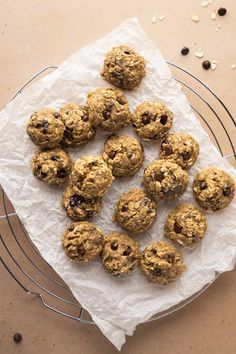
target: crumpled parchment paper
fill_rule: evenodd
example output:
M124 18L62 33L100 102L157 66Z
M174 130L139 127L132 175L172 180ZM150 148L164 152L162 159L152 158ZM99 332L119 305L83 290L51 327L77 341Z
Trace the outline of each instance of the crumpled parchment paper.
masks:
M163 239L163 225L170 210L180 202L193 202L191 187L193 176L201 169L207 166L219 166L226 170L235 178L236 172L225 159L220 156L191 110L188 102L179 85L171 78L171 74L158 48L146 35L140 27L136 19L129 19L103 38L81 49L67 60L55 71L27 88L12 101L0 114L1 135L0 158L0 182L13 203L17 213L24 224L31 238L43 256L66 282L70 287L74 295L88 312L107 338L119 349L125 341L125 334L131 335L138 324L145 321L155 314L177 304L199 290L205 285L214 280L216 272L223 272L233 269L236 257L236 199L227 209L214 213L207 211L208 229L204 240L194 248L182 250L188 269L178 281L165 287L149 284L137 268L126 278L114 278L105 272L99 260L83 265L71 262L65 255L61 246L61 235L70 221L60 207L62 189L50 188L32 176L30 162L32 156L36 148L31 142L25 132L25 125L32 112L46 106L57 108L66 102L84 103L88 92L98 87L106 87L110 85L102 80L99 74L103 64L104 54L114 46L125 42L143 55L147 64L147 75L138 89L125 93L132 110L140 103L146 100L161 100L174 112L174 131L180 130L192 134L200 144L201 152L197 162L190 172L190 182L187 192L178 201L159 204L159 212L156 224L145 234L136 236L143 249L149 242ZM115 202L121 193L135 185L139 187L143 168L132 178L126 178L115 181L104 198L104 206L100 215L93 220L106 234L111 230L119 230L118 226L111 221ZM106 133L99 131L95 141L78 150L70 152L74 159L85 154L100 154ZM143 167L158 156L159 143L146 143L144 146L146 158ZM121 131L134 134L131 126Z

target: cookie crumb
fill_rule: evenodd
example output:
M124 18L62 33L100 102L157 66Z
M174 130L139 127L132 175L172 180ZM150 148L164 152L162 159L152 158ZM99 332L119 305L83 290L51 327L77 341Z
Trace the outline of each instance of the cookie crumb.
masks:
M153 24L157 22L156 16L153 16L151 20Z
M236 64L231 64L230 67L232 69L236 69Z
M210 16L213 21L216 20L216 13L217 12L213 11Z
M222 27L221 23L220 25L219 23L216 28L216 32L220 31L220 30Z
M193 22L199 22L199 17L195 14L193 14L191 18Z
M159 15L159 20L162 21L167 17L165 15L161 15L160 17Z
M209 3L208 2L207 0L203 0L201 3L201 6L205 8L206 7L207 7Z
M204 54L201 49L200 47L194 54L196 57L201 58L205 55Z

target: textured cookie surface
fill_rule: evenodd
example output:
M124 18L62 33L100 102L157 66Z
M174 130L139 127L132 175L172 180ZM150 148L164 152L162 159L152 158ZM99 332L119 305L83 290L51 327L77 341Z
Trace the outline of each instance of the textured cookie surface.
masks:
M103 78L115 86L125 90L131 90L138 86L142 80L145 75L145 62L143 57L139 54L129 47L125 45L121 45L112 49L112 50L107 53L104 61L104 65L103 70L101 74Z
M104 146L103 158L108 164L111 167L113 175L116 177L131 176L135 174L141 166L144 159L144 155L142 146L138 140L131 136L125 135L115 136L117 135L113 135L107 139Z

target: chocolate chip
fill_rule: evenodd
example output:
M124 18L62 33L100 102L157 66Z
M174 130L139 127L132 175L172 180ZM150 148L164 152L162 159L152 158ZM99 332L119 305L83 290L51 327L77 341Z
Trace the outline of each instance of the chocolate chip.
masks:
M20 333L16 333L15 335L14 333L13 339L16 343L20 343L22 340L22 335Z
M109 119L111 115L111 111L107 110L104 110L102 113L102 115L104 119L105 120Z
M72 130L68 128L66 128L65 132L64 130L64 135L67 139L71 139L72 137Z
M182 156L183 160L187 160L191 157L191 153L187 151L183 152Z
M168 263L172 263L172 265L175 259L175 255L173 254L169 254L169 256L168 254L166 258L168 262Z
M123 253L124 256L127 256L131 254L132 250L130 246L127 247L127 248Z
M93 161L89 163L88 166L91 167L99 165L98 164L98 162L97 161Z
M77 252L79 257L81 257L85 255L85 249L83 245L79 245L77 248Z
M182 227L178 224L180 223L175 222L174 227L174 231L177 233L181 233L182 229Z
M114 159L114 158L116 155L116 151L112 150L108 152L108 155L110 159Z
M59 161L61 159L57 156L52 156L51 159L53 161Z
M226 187L225 189L224 187L223 194L225 197L226 197L230 195L231 193L231 188L230 187Z
M145 113L144 115L143 113L141 120L144 125L146 125L150 123L150 116L149 115Z
M209 60L205 60L202 62L202 66L205 70L209 70L211 67L211 62Z
M47 173L41 172L41 176L42 178L46 178L47 177Z
M92 218L94 214L93 210L87 210L86 215L88 218Z
M131 51L126 50L124 50L124 53L128 55L132 54L129 52Z
M70 197L70 206L72 207L80 205L85 201L84 197L80 196L76 194Z
M124 204L121 209L122 212L124 212L128 211L128 204Z
M53 116L56 118L60 118L62 116L57 112L53 112Z
M58 170L57 173L57 177L61 178L65 178L67 175L67 171L66 170L62 168L63 169Z
M152 249L151 252L154 256L155 255L157 254L157 251L154 249Z
M154 268L153 275L157 276L161 276L162 274L162 270L160 268L156 268L155 270Z
M227 9L222 7L221 6L218 10L218 14L219 16L223 16L227 13Z
M162 147L164 148L163 149L166 156L168 156L172 154L173 152L172 148L170 147L172 146L166 145Z
M200 184L200 188L201 190L205 190L207 187L207 183L205 181L201 181Z
M118 242L115 241L111 242L111 246L110 244L111 249L115 251L116 250L118 249Z
M88 117L85 113L81 118L83 122L87 122L88 121Z
M124 105L126 102L125 98L121 97L117 97L117 99L116 99L119 104Z
M184 57L185 56L189 53L189 48L184 46L181 51L181 53Z
M154 180L160 182L164 179L164 177L163 173L159 171L155 171L154 176Z
M83 175L78 174L77 176L77 180L78 182L82 182L84 179Z
M167 121L168 118L167 115L162 115L160 119L160 123L163 125L165 125Z

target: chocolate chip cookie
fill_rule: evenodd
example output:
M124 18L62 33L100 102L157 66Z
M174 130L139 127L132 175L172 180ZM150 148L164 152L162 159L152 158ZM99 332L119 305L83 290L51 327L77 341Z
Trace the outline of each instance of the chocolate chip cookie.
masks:
M106 140L102 157L108 164L111 168L112 172L115 177L130 176L134 175L138 170L141 166L144 159L144 154L142 146L137 139L131 136L123 135L119 136L113 135Z
M114 179L112 172L110 168L101 156L84 156L76 160L72 168L71 176L71 182L75 191L80 195L86 198L92 199L103 195L111 184Z
M148 192L154 197L160 198L166 200L171 200L181 196L186 191L188 184L189 179L187 172L182 169L178 164L171 160L154 160L144 171L142 183L145 187Z
M104 130L110 131L114 131L118 130L126 125L130 122L131 116L127 100L121 91L116 89L108 88L99 88L94 91L89 93L87 101L88 113L92 123L97 127L99 127Z
M103 70L101 74L103 78L115 86L120 88L124 90L131 90L138 86L142 80L145 75L145 62L143 57L139 54L129 47L125 45L121 45L114 48L106 54Z
M87 262L91 260L100 254L102 250L104 242L104 238L102 232L96 227L92 223L85 221L77 222L71 224L67 229L63 235L62 240L62 245L66 254L70 258L75 261Z
M152 226L156 219L157 213L157 205L144 191L134 188L129 191L122 194L116 206L114 217L114 221L118 223L125 229L131 232L139 233L144 231L148 229Z
M136 266L140 254L138 242L135 241L125 234L117 232L112 232L105 238L105 242L102 253L102 261L105 268L110 273L114 276L123 275L128 273Z
M134 113L132 117L132 123L135 130L138 135L142 140L146 141L159 139L163 139L168 133L172 126L173 119L173 115L171 111L163 104L159 102L154 102L148 101L150 102L145 102L141 104L136 108Z
M53 109L47 108L43 108L38 111L33 113L27 124L26 131L33 143L37 145L42 148L53 148L58 146L63 138L63 136L65 129L65 125L61 119L61 115Z
M223 170L215 167L210 167L204 169L197 174L194 179L193 186L193 193L196 200L201 207L215 211L222 209L226 207L230 204L234 197L235 193L235 183L232 177L227 173Z
M56 148L48 150L40 151L35 154L32 160L32 171L34 176L43 181L51 185L60 185L64 184L68 177L70 173L71 169L71 161L68 153L60 148Z
M83 144L91 140L95 137L95 129L92 124L89 118L86 107L82 107L77 104L71 103L65 105L60 109L59 113L61 114L61 118L65 126L64 136L62 142L64 146L74 148L78 147Z
M201 211L192 204L181 204L169 213L165 226L165 236L171 240L182 246L190 245L198 242L203 239L207 227L207 223L206 219L204 215Z
M159 156L162 159L169 159L173 160L184 169L188 169L192 167L196 161L199 153L199 145L193 137L188 134L178 132L176 133L169 133L161 145Z
M144 250L141 256L139 265L141 270L144 274L149 282L165 285L177 279L182 273L186 268L184 264L183 258L180 252L173 246L165 242L161 241L160 242L149 244Z
M61 203L61 205L65 210L70 218L74 220L81 221L96 216L100 211L102 207L102 198L100 197L93 198L91 199L85 198L77 193L72 186L68 186L64 192L62 196Z

